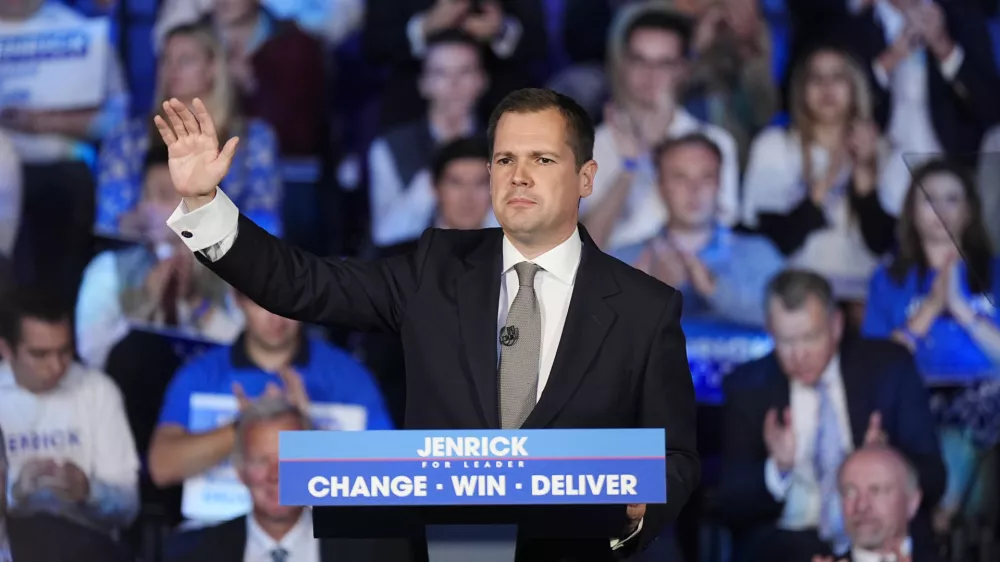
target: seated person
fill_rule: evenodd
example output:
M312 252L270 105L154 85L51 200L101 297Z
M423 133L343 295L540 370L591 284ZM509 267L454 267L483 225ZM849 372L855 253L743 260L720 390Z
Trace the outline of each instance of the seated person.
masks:
M875 562L883 560L911 560L915 562L935 562L940 560L933 550L914 544L909 531L909 522L915 516L921 502L921 487L917 470L903 455L886 446L870 445L857 450L848 456L839 470L839 493L843 507L845 530L851 542L850 559L854 562Z
M783 258L766 237L736 233L718 221L718 201L723 153L712 140L698 132L667 141L654 152L659 190L665 206L671 210L670 218L661 233L649 240L622 248L612 254L683 292L685 316L710 316L729 321L757 326L764 325L764 290L769 280L783 268Z
M190 362L175 375L165 395L158 425L150 442L149 469L153 482L160 487L173 485L214 468L232 455L236 435L232 423L207 432L194 432L190 429L191 399L194 394L229 394L258 396L267 393L284 393L297 404L316 403L350 404L363 407L366 412L365 429L389 429L393 427L378 387L368 372L347 353L321 340L306 335L300 323L277 316L263 309L241 294L236 299L246 318L246 330L233 345L209 351Z
M181 200L173 186L168 170L166 148L161 146L147 153L142 197L134 212L122 217L144 241L121 249L103 251L93 259L85 271L76 308L76 334L78 350L85 363L93 368L104 369L107 356L116 343L128 334L132 325L147 325L178 330L203 339L228 344L235 340L242 328L242 315L230 301L228 286L186 251L178 237L165 226L166 220Z
M913 351L918 367L928 376L968 373L972 376L992 374L1000 363L1000 327L994 299L1000 295L1000 260L994 257L984 223L978 192L973 182L957 164L938 159L916 170L902 210L898 253L888 265L880 267L873 276L862 331L867 337L895 339Z
M9 491L11 511L20 514L46 513L66 518L106 534L131 525L139 509L138 486L139 460L118 388L106 375L75 362L69 309L61 307L50 296L21 291L8 300L0 331L0 353L5 361L0 366L0 426L5 431L11 471Z
M392 128L372 143L368 157L371 206L371 236L375 246L382 247L417 238L433 219L435 199L428 169L436 149L446 143L459 138L485 132L475 115L476 104L485 89L488 78L482 66L482 56L476 41L460 33L454 32L432 37L419 79L420 94L427 102L427 110L423 118Z
M281 208L283 197L283 186L278 165L278 148L275 133L267 123L256 119L247 119L238 112L233 93L233 86L226 72L225 54L212 29L203 25L192 24L177 27L169 33L158 62L156 114L162 114L162 102L175 97L189 106L194 98L201 98L212 115L221 140L239 135L240 141L230 172L222 181L220 186L235 201L241 203L241 209L259 225L276 235L281 235ZM144 168L143 164L149 151L163 144L149 116L141 116L114 130L102 144L97 165L97 216L95 228L99 234L115 237L134 238L139 235L130 226L137 223L127 215L141 212L136 208L142 193Z
M233 460L242 481L250 491L253 505L251 513L217 525L176 535L167 541L163 559L167 562L215 562L233 560L289 562L307 561L328 562L405 562L411 559L407 542L392 540L322 540L314 538L311 509L295 506L284 506L279 501L279 433L283 431L298 431L311 429L310 421L300 407L278 396L267 396L255 401L242 401L240 414L233 428Z
M720 497L723 514L734 534L734 551L749 561L809 562L815 554L843 554L849 546L837 497L837 469L848 453L865 444L891 442L916 466L923 487L922 528L913 530L930 536L929 510L938 503L945 485L945 470L926 391L908 351L891 341L844 338L844 319L828 282L816 273L789 269L773 279L767 290L768 329L776 345L773 353L739 367L724 380L723 464ZM754 439L750 428L761 428L760 437Z
M107 562L125 562L135 559L128 556L126 552L106 535L75 524L65 519L42 513L24 517L10 516L7 512L7 498L6 494L8 470L6 454L6 443L2 429L0 429L0 489L5 492L0 494L0 562L13 562L15 558L19 562L69 562L79 560Z

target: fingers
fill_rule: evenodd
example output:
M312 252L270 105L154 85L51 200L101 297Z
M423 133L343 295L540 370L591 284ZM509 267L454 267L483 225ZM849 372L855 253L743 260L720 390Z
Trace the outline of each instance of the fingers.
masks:
M213 138L218 138L213 119L203 102L198 98L193 99L194 116L202 133Z
M242 386L239 382L232 382L231 389L237 401L238 407L241 410L248 406L250 402Z
M869 421L869 430L877 431L881 431L881 415L879 411L874 411L871 415Z
M201 133L201 129L194 115L183 102L176 99L171 99L170 102L171 106L179 117L187 131L188 135L197 135Z
M183 104L176 100L163 101L162 107L172 128L174 133L178 139L181 138L186 137L189 133L180 117L171 102L175 101L183 107Z
M792 425L792 416L790 407L786 407L783 412L783 420L784 426L790 428Z
M227 141L219 155L219 159L228 167L234 157L239 140L239 137L233 137Z
M273 382L269 382L266 386L264 391L263 396L272 398L276 398L280 397L284 394L280 387Z
M177 137L163 118L158 115L154 116L154 122L163 140L168 147L173 143L177 141Z
M643 518L645 514L646 504L629 504L627 507L627 515L631 521L637 521Z
M778 424L777 417L777 410L772 408L768 410L765 416L764 424L765 432L770 432L777 428Z

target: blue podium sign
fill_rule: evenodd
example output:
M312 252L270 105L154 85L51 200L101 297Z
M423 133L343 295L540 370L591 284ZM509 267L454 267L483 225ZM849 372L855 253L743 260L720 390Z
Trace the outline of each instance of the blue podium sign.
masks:
M283 432L280 437L280 500L283 505L334 506L437 506L666 503L665 431L661 429L562 429L554 430L423 431L419 430L350 432L322 431Z

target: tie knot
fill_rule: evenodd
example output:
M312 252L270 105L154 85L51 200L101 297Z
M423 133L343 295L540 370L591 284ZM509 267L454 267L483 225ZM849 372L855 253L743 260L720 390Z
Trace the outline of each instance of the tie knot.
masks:
M520 287L533 287L533 281L536 274L539 269L539 266L530 262L524 261L515 265L514 268L518 276Z
M272 562L286 562L288 558L289 552L285 549L280 547L275 549L270 552Z

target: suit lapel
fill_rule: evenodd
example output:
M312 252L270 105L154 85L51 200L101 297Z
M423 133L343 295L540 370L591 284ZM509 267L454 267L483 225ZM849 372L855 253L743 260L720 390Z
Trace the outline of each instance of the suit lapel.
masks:
M580 234L583 244L581 262L574 286L566 319L552 368L540 399L524 424L523 428L543 428L553 420L574 393L588 369L616 318L616 314L604 299L621 291L603 261L609 258L598 249L581 225Z
M495 235L488 236L466 261L467 270L459 278L457 284L457 301L461 337L470 375L479 400L485 428L499 428L499 421L497 389L497 320L502 262L501 234L498 229Z
M872 409L870 399L870 382L866 370L855 353L852 353L850 342L845 341L841 348L841 377L843 382L846 404L851 427L852 441L856 447L863 443Z

